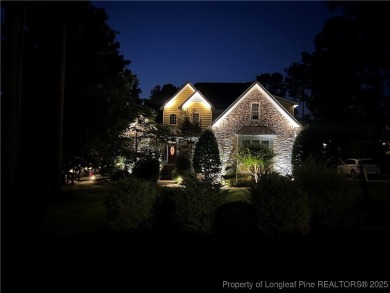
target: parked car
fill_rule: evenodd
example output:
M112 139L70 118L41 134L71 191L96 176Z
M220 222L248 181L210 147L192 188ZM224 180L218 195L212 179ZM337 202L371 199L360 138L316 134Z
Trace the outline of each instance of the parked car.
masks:
M375 162L372 158L362 158L358 159L354 158L350 158L344 161L340 160L341 164L337 166L338 173L344 175L350 176L355 179L361 176L363 176L363 167L368 175L378 175L381 173L381 169L380 165Z

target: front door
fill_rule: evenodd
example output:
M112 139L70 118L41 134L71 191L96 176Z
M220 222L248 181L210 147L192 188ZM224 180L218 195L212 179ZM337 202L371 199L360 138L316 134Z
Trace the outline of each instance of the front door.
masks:
M175 164L176 160L177 145L175 144L168 144L167 147L167 152L168 164Z

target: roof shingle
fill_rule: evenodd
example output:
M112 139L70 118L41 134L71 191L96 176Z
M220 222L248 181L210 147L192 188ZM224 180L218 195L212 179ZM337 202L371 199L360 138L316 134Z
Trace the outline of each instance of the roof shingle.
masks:
M272 130L265 126L244 126L235 134L240 135L277 135Z

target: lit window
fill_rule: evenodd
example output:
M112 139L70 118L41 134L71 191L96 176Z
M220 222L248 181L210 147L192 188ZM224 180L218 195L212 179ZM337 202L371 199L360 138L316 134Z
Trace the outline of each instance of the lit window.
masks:
M269 146L271 145L269 140L261 140L258 139L254 140L242 140L241 143L242 146L255 145L261 145L259 144L266 145L267 147L271 147Z
M268 148L269 146L269 141L262 141L262 144L267 146Z
M193 123L195 123L199 124L200 122L200 114L193 114Z
M172 125L173 124L177 124L177 116L175 114L171 114L170 117L170 124Z
M259 120L260 113L259 112L259 105L260 107L259 103L252 103L251 106L251 119L254 120Z

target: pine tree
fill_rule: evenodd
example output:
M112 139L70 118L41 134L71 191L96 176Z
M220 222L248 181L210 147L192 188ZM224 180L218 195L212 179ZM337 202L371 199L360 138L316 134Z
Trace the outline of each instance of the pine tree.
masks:
M213 181L217 180L220 176L221 167L221 163L219 153L218 144L213 131L209 129L205 129L201 135L196 145L193 160L193 167L195 172L199 174L199 173L203 174L206 181Z

